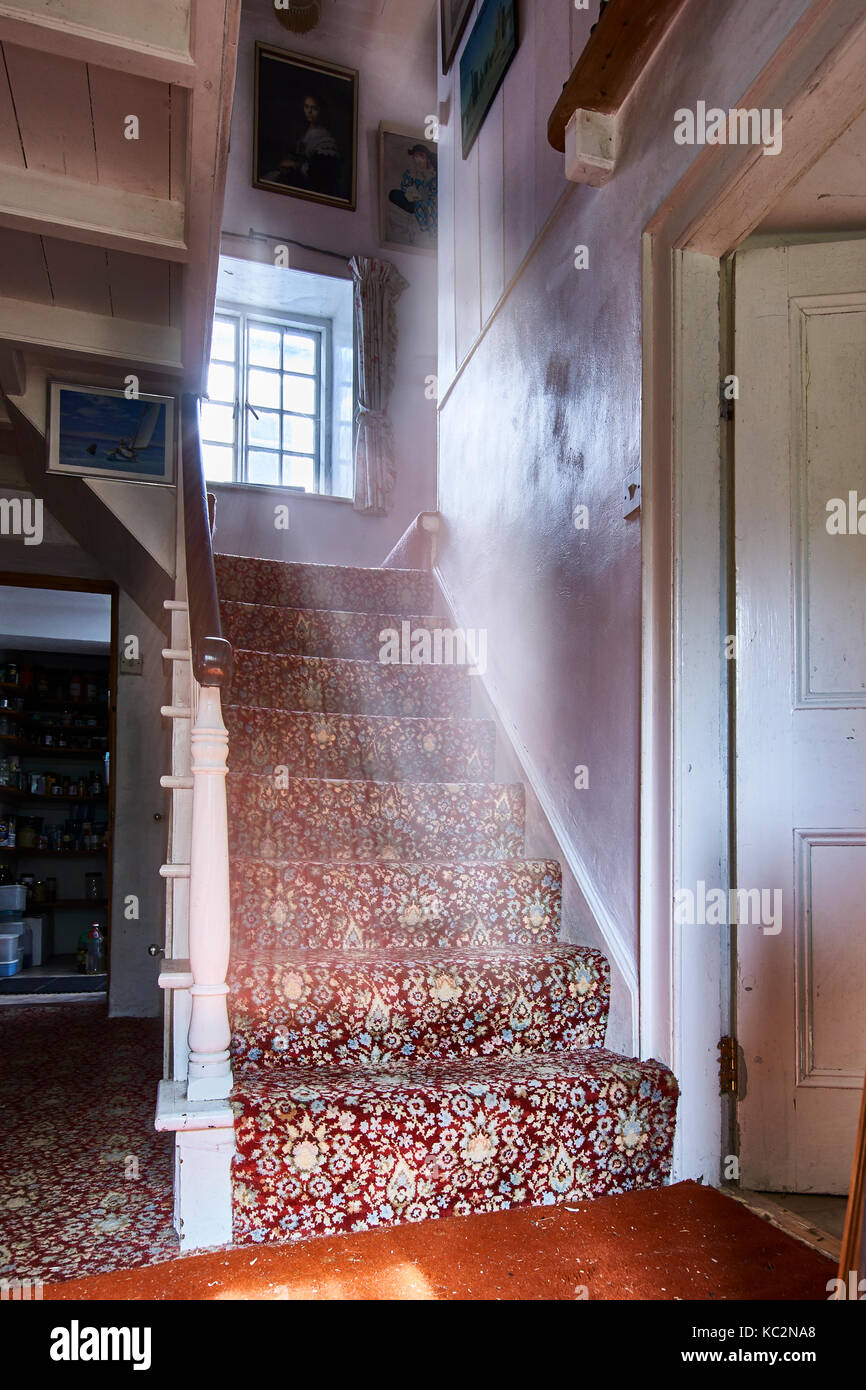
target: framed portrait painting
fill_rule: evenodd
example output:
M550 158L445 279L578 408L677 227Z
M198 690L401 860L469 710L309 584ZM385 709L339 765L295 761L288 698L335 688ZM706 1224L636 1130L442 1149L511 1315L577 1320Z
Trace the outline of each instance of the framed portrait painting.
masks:
M460 81L462 154L466 159L517 49L517 0L484 0L460 59L459 75Z
M253 162L253 186L349 210L356 208L358 71L257 43L255 51L255 72Z
M442 65L443 75L449 71L475 0L440 0L440 18Z
M438 221L437 145L432 141L381 122L379 128L379 184L380 240L383 247L390 250L435 253Z
M143 394L129 399L123 390L74 385L54 381L50 383L49 405L48 472L159 484L173 484L175 472L175 401L170 397Z

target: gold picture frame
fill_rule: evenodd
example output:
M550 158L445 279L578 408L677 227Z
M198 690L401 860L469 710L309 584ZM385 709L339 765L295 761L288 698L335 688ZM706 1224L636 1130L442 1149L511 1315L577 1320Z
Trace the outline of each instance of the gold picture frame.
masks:
M259 42L255 46L255 69L253 127L253 187L352 211L357 207L358 71Z

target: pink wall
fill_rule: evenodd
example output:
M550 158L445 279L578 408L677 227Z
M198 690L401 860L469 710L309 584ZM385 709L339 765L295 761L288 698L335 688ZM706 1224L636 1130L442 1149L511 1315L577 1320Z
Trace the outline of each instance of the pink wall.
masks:
M289 238L348 257L356 253L391 258L409 284L398 304L399 349L395 387L388 410L393 423L398 476L389 517L372 518L355 513L351 507L327 500L287 498L291 509L290 532L274 530L273 506L281 497L271 492L218 489L218 548L277 558L378 565L418 512L435 506L436 402L425 399L425 378L436 372L436 264L433 256L382 250L379 245L377 177L379 121L422 133L426 116L435 110L436 52L433 4L419 3L411 32L397 33L390 21L325 4L320 25L306 35L292 35L276 21L272 0L247 0L243 10L223 224L223 231L247 235L251 229L280 238ZM358 69L360 75L357 209L354 213L251 187L254 48L256 40ZM295 268L334 274L348 273L338 260L290 250ZM240 255L239 243L232 239L231 254Z
M807 6L807 0L696 0L685 9L629 104L619 167L606 188L570 187L563 178L563 159L546 144L546 119L596 16L555 0L520 0L519 50L468 160L460 159L457 64L440 84L440 100L451 99L450 117L440 134L439 370L441 391L439 505L446 521L439 570L460 623L488 629L488 686L543 806L557 818L563 852L578 869L581 885L634 966L637 958L641 523L621 518L622 479L640 462L641 392L641 232L696 153L673 142L674 110L702 99L724 108L734 105ZM576 531L571 512L577 502L589 506L589 531ZM589 766L590 789L575 791L573 769L577 763ZM576 244L589 246L589 270L574 269Z

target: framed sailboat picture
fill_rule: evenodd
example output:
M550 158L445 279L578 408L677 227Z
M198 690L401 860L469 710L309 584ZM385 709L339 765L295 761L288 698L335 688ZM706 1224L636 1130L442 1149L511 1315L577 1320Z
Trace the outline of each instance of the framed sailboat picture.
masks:
M173 398L143 393L130 397L122 390L50 382L48 472L169 485L175 481L175 403Z

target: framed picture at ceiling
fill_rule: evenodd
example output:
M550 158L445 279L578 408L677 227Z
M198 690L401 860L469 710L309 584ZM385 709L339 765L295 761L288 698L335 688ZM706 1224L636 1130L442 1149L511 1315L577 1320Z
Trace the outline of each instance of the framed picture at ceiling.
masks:
M460 82L462 153L464 160L470 151L492 102L517 49L517 0L484 0L461 56L459 70Z
M445 75L449 70L459 44L474 2L474 0L440 0L440 17L442 64L442 71Z
M48 472L161 484L173 484L175 449L174 400L170 397L142 394L131 400L120 390L50 382Z
M351 69L257 43L255 51L255 81L253 127L253 186L349 210L356 208L358 71Z
M379 184L380 242L385 249L434 253L436 248L437 222L437 148L434 142L381 122L379 128Z

